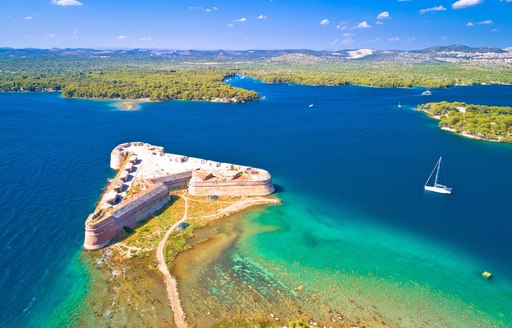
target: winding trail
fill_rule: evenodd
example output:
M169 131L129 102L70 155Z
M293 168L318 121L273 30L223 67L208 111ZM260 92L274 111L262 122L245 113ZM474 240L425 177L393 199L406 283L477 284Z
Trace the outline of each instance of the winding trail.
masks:
M160 242L157 249L157 258L158 268L163 274L167 292L173 313L175 323L178 328L184 328L188 327L183 309L180 302L176 279L171 275L165 262L165 258L163 252L166 242L172 232L183 222L187 219L189 205L187 197L183 196L179 196L185 200L185 208L183 217L168 229L164 237Z
M183 222L188 219L189 200L183 193L180 197L185 200L185 207L183 217L168 229L163 238L160 242L157 248L157 257L158 269L163 273L167 293L173 313L175 323L178 328L188 328L184 311L181 305L176 279L171 275L165 261L164 252L165 245L171 233ZM214 215L204 216L201 218L211 218L212 220L232 214L253 206L268 204L278 204L282 202L277 199L258 197L257 198L245 199L239 201L223 209Z

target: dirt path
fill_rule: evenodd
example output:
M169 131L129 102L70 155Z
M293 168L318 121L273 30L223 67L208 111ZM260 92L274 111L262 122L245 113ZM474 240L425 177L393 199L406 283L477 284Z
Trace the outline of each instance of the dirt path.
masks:
M184 328L188 327L185 317L185 314L180 301L176 279L171 275L165 262L164 252L165 245L171 233L183 222L188 219L189 200L184 194L180 196L185 202L185 210L182 218L169 228L163 238L160 242L157 249L157 256L158 268L163 274L167 292L173 313L175 323L178 328ZM277 204L281 201L277 199L258 197L254 198L244 199L234 203L215 214L201 217L202 218L209 218L212 220L227 216L234 213L253 206L267 204Z
M187 219L188 209L188 199L184 195L180 196L184 199L185 203L185 208L183 216L181 219L168 229L164 237L160 242L157 249L157 257L158 267L164 276L164 280L168 296L171 306L173 312L174 318L175 323L178 328L183 328L188 327L183 309L180 302L176 279L172 277L165 262L165 258L163 252L166 242L172 232L183 222Z
M234 203L227 207L222 209L217 213L210 215L201 216L200 219L208 218L212 220L212 221L219 218L225 217L251 207L261 205L280 204L281 202L280 200L276 199L260 197L252 197L254 198L243 199Z

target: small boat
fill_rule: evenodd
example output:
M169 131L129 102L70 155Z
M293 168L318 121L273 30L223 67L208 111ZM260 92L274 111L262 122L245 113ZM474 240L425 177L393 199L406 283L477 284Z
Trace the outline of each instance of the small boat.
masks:
M310 104L309 107L309 108L313 108L314 106L314 104Z
M450 188L444 185L438 183L438 179L439 173L442 157L440 157L430 175L424 186L425 191L429 191L442 194L451 194L452 192L452 188ZM435 170L436 173L434 183L432 186L428 185L431 178Z
M397 106L399 108L401 108L402 107L400 101Z
M425 96L429 96L432 95L431 91L428 89L426 89L421 95Z

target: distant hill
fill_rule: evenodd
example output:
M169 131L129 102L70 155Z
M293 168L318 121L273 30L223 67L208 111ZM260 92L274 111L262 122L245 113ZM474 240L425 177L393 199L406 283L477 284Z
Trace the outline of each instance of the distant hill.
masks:
M450 45L448 46L435 46L420 50L414 52L428 53L451 52L476 53L502 53L507 51L496 47L476 47L474 48L463 45Z
M144 49L108 50L80 48L63 48L43 49L27 48L23 49L5 48L0 48L0 58L59 58L63 57L72 59L95 58L104 58L134 60L145 59L164 60L168 59L180 62L201 62L228 63L234 61L247 61L256 62L260 61L283 62L294 64L310 64L348 60L353 61L378 61L423 62L453 61L453 57L459 60L472 60L484 58L491 61L493 56L478 56L484 54L494 53L496 58L501 58L508 51L495 47L470 47L462 45L451 45L449 46L435 46L420 50L413 50L409 51L397 50L349 49L334 51L318 51L305 49L253 50L186 50Z

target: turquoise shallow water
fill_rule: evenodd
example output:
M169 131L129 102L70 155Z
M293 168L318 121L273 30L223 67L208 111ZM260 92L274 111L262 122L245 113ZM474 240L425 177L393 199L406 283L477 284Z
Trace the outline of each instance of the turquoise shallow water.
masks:
M427 308L426 314L452 318L450 323L463 325L476 316L506 325L512 321L509 310L512 303L512 227L508 208L512 201L512 146L470 140L436 129L436 122L417 112L406 109L424 101L452 100L508 106L512 90L511 86L480 86L434 90L430 98L421 97L418 89L387 89L352 87L313 87L281 84L269 85L238 78L232 83L257 90L266 97L264 101L244 104L214 104L199 102L173 102L146 104L138 111L129 112L116 110L110 102L63 99L57 94L0 94L0 197L0 239L1 260L0 293L5 304L0 310L0 326L59 326L73 313L86 291L88 278L78 257L83 237L83 221L92 208L107 178L114 174L108 166L110 149L121 142L138 140L165 146L167 151L266 168L272 173L284 204L248 218L244 223L248 228L271 225L278 227L276 232L248 234L236 251L279 276L285 271L290 282L301 281L321 287L322 282L351 281L361 295L371 296L392 319L408 311L404 306L384 307L387 300L407 300L412 308ZM422 186L439 155L444 157L442 180L456 189L454 195L446 197L424 193ZM484 269L494 273L492 281L483 281L479 275ZM332 302L343 302L342 298L334 295ZM399 110L395 107L399 100L404 107ZM474 305L468 316L468 304Z

